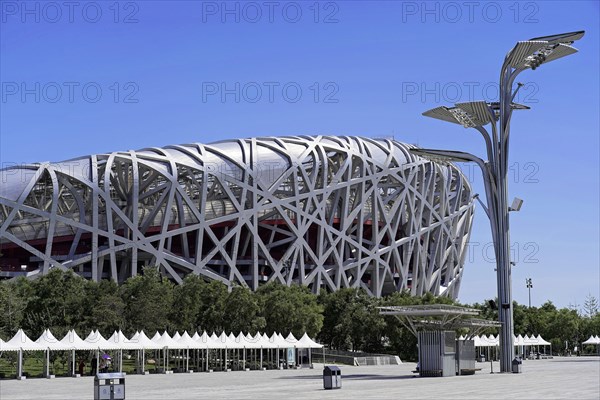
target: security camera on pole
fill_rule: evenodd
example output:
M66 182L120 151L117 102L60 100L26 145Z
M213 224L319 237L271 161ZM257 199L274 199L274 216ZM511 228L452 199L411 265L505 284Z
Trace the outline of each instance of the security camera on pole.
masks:
M507 197L508 190L507 182L510 124L513 110L524 110L530 107L512 102L522 84L513 89L514 82L518 74L528 69L535 70L543 64L577 52L570 44L583 37L584 31L535 38L517 43L506 56L501 70L500 81L500 102L477 101L457 104L453 107L438 107L423 113L423 115L462 125L466 128L475 128L485 139L487 154L487 161L472 154L458 151L423 149L411 149L413 153L437 161L474 162L481 168L485 187L487 206L479 200L490 222L497 266L498 309L499 321L502 325L500 335L500 372L512 372L512 362L514 357L513 320L509 226L509 211L518 211L523 203L522 199L515 199L509 208ZM491 124L491 135L483 126Z

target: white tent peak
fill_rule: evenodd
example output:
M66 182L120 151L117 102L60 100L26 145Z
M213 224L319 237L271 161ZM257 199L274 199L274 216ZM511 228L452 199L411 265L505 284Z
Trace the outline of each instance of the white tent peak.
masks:
M58 343L60 342L52 333L49 329L46 329L40 336L36 341L38 343Z
M291 342L296 342L298 341L294 336L291 331L285 339L286 341Z
M9 347L14 347L19 348L23 350L45 350L45 347L31 340L25 333L22 329L19 329L15 335L9 341L5 342Z
M70 330L64 337L60 342L61 344L66 346L70 349L79 350L90 350L98 347L94 344L86 342L82 339L79 336L75 330Z

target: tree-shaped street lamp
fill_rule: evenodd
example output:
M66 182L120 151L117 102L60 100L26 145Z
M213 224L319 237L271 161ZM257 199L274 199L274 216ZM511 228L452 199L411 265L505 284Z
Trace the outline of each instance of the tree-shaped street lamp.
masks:
M501 325L500 340L500 372L511 372L512 362L514 357L513 320L509 226L509 211L517 211L520 207L522 200L515 201L518 206L509 208L507 200L507 180L510 125L513 110L529 109L529 107L512 102L522 84L513 89L515 79L522 72L528 69L534 70L549 62L577 52L571 43L582 38L585 31L567 33L535 38L517 43L506 56L501 70L500 81L500 102L477 101L457 104L453 107L438 107L423 113L423 115L461 125L466 128L475 128L484 137L487 154L487 161L471 154L457 151L425 149L411 149L413 153L439 161L474 162L481 168L485 187L487 205L481 204L490 221L497 266L497 282L499 305L498 314ZM484 126L491 125L491 134Z

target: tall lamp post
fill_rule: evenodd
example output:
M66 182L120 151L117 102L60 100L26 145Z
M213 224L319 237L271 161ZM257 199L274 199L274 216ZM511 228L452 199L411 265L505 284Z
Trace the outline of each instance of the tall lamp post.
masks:
M444 162L475 162L482 170L487 206L479 200L490 222L496 258L497 283L499 304L498 316L501 324L500 341L500 372L511 372L512 362L514 357L513 324L509 227L509 211L519 211L523 200L515 199L509 208L507 200L507 181L510 123L513 110L522 110L530 108L513 102L521 83L513 91L514 82L518 74L528 69L534 70L543 64L577 52L570 44L583 37L584 31L535 38L525 41L518 42L506 56L500 74L500 97L499 102L476 101L456 104L452 107L441 106L423 113L423 115L461 125L466 128L474 128L483 136L486 145L487 161L472 154L458 151L426 149L412 149L411 152L429 159ZM491 125L491 136L484 126Z
M533 287L532 283L532 279L530 278L526 278L526 286L528 289L528 294L529 300L528 307L531 308L531 288Z

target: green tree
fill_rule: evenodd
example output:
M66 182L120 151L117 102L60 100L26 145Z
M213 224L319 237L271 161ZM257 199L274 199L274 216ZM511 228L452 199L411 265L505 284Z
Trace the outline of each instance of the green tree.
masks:
M580 315L575 307L558 309L551 301L547 301L540 307L526 307L515 302L513 303L514 317L514 329L516 335L521 334L541 335L544 339L552 343L553 351L558 352L562 352L567 344L569 350L571 350L581 342L589 337L591 320ZM481 314L488 319L496 319L490 317L491 313L484 313ZM600 317L597 324L600 328ZM477 303L474 307L479 308Z
M251 292L248 288L237 286L236 285L228 295L224 303L224 325L225 331L237 334L240 332L248 333L249 332L253 334L264 329L266 325L265 319L261 314L261 308L259 302L258 296Z
M585 316L591 318L598 314L599 310L599 306L597 298L593 296L589 293L585 300L584 304L584 308Z
M0 310L4 310L0 314L0 336L7 340L11 338L18 330L21 326L27 304L27 295L20 289L24 285L23 281L28 282L22 277L19 283L4 281L0 281Z
M581 337L583 342L593 335L597 335L600 330L600 313L597 313L593 316L584 318L582 322L581 333L582 331ZM596 354L598 350L595 345L590 345L583 349L591 353Z
M212 281L205 285L200 293L200 308L198 316L201 329L206 331L210 334L212 332L216 332L217 334L225 329L224 316L225 301L226 301L228 295L227 286L218 281Z
M540 308L533 307L528 311L528 315L532 333L542 335L546 340L550 341L551 337L551 325L554 323L558 310L551 301L546 301Z
M109 337L114 331L125 329L125 303L121 297L119 287L116 282L108 280L103 280L99 282L89 282L86 291L85 333L97 328L105 337Z
M279 332L285 335L290 332L298 338L306 332L309 336L314 337L320 331L323 324L322 306L317 303L316 296L310 292L306 286L294 285L289 287L278 283L270 283L259 288L257 292L261 299L262 309L262 314L265 319L266 323L265 329L267 333Z
M143 274L129 278L121 287L121 296L125 305L126 333L131 334L138 330L144 330L148 335L152 335L157 331L169 330L170 326L169 316L173 303L173 284L166 278L162 277L157 267L147 267L143 269Z
M497 306L498 302L496 297L495 299L488 299L481 303L476 303L472 305L469 305L469 307L476 309L480 311L478 318L484 319L492 321L498 321L498 313ZM481 334L490 335L490 334L494 335L498 334L498 328L488 328L481 331Z
M382 351L383 344L382 339L385 334L386 325L383 317L377 308L379 300L369 296L363 289L345 288L335 292L322 294L319 298L320 303L324 306L324 323L319 337L325 343L336 349L345 350L360 350L370 352L377 352Z
M524 305L520 305L515 301L513 301L513 323L514 331L516 335L521 334L533 334L533 326L530 320L531 313L531 309Z
M576 310L574 310L563 308L556 313L552 322L548 327L547 337L551 339L558 339L562 342L568 341L569 345L570 349L580 341L580 334L579 330L580 326L580 318Z
M81 331L84 326L84 321L82 317L85 313L85 288L88 282L71 271L64 272L58 268L54 268L47 274L32 282L31 296L27 304L22 324L27 334L32 338L36 338L47 328L51 330L55 336L59 338L63 336L71 329L75 329Z
M597 335L600 330L600 313L597 298L589 294L584 303L584 315L582 319L580 329L581 335L580 337L583 342L593 335ZM583 348L584 351L595 354L598 351L594 345L590 345Z
M181 285L174 286L174 298L173 307L170 318L172 326L176 329L182 331L187 331L191 334L201 328L201 312L203 305L203 300L202 296L208 285L201 276L189 274L184 279Z

